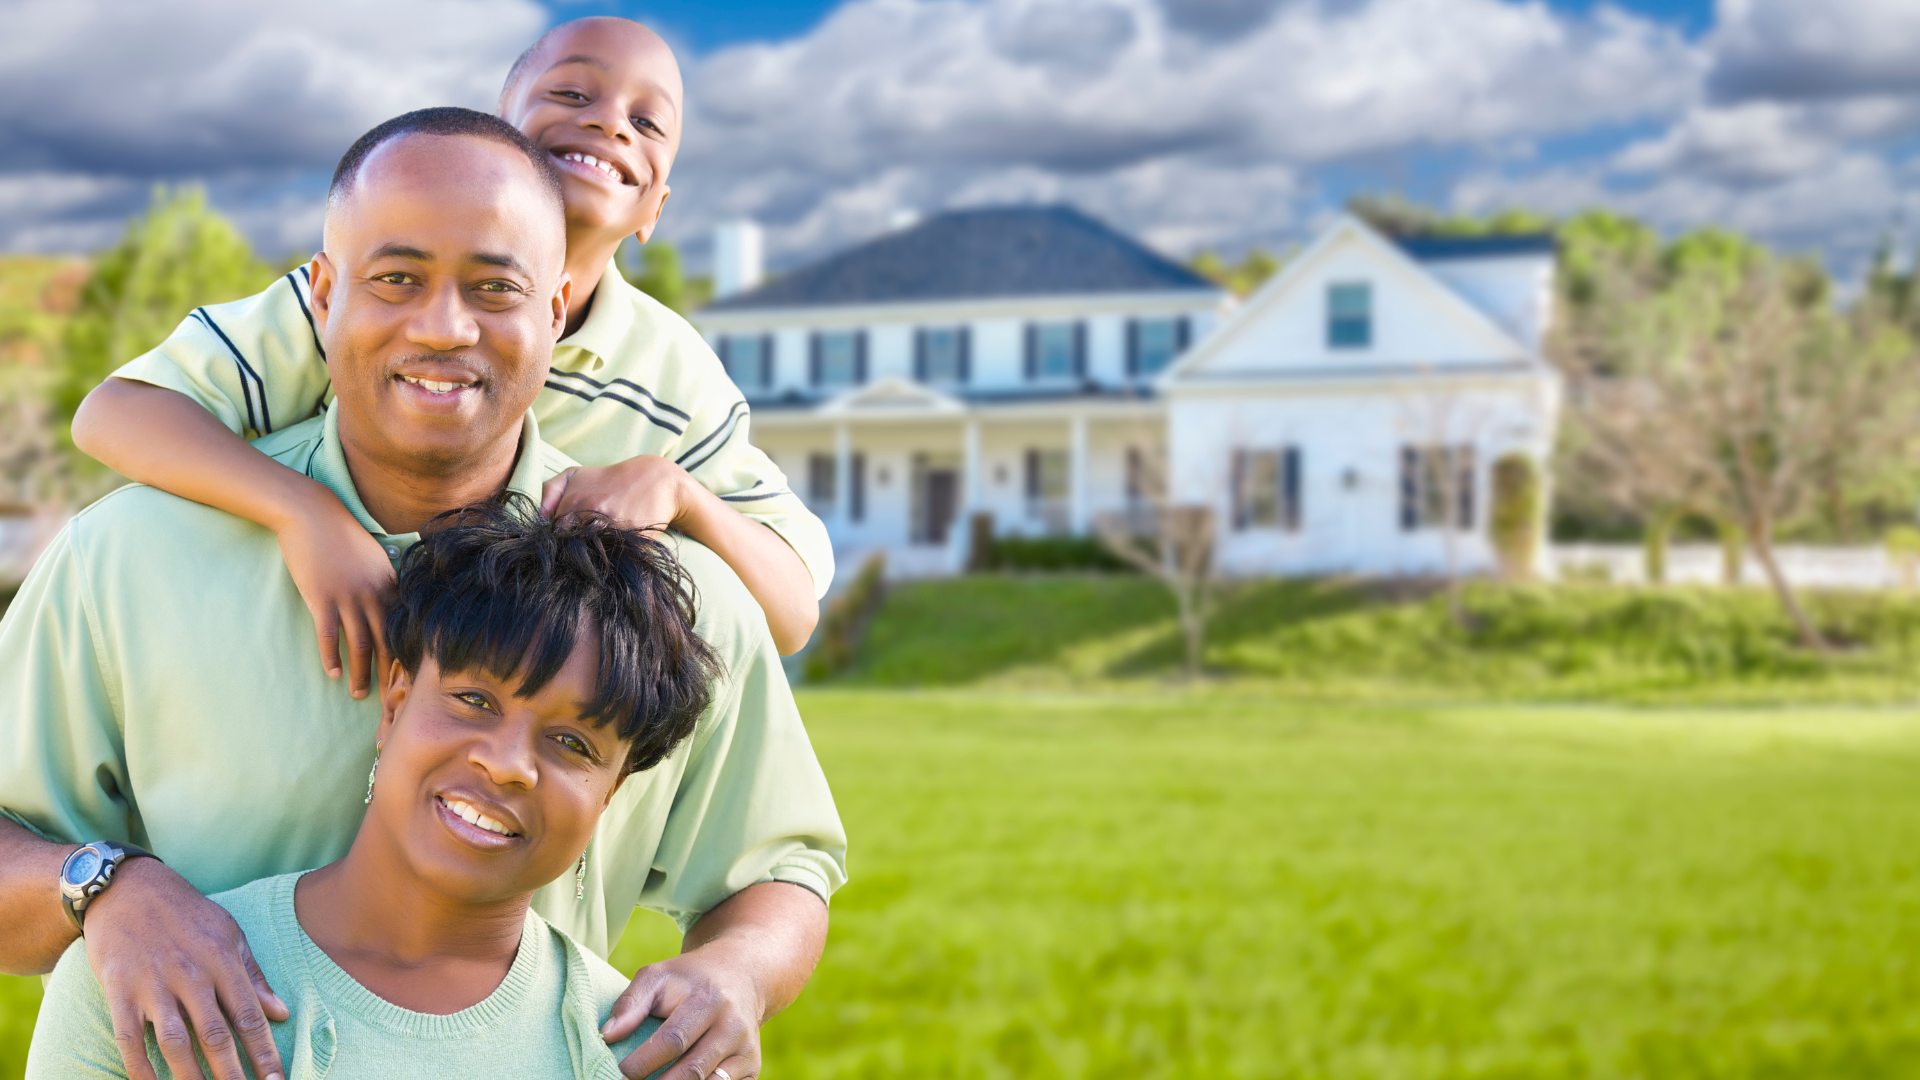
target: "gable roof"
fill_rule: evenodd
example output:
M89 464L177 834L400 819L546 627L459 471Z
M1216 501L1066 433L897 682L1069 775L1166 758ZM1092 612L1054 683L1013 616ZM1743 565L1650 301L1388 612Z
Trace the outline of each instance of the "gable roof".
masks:
M708 311L967 299L1175 290L1219 291L1213 283L1083 213L1066 206L985 208L947 212L785 274L756 288L709 304Z
M1155 379L1156 386L1163 389L1191 378L1240 337L1249 332L1285 301L1285 297L1311 275L1314 266L1344 238L1351 236L1376 252L1386 264L1402 273L1430 296L1438 309L1487 341L1492 352L1526 357L1525 366L1548 371L1545 363L1532 349L1416 261L1403 244L1389 239L1355 216L1342 215L1302 252L1227 316L1216 330L1179 358ZM1324 376L1327 372L1301 372L1308 376ZM1355 374L1386 374L1378 371Z

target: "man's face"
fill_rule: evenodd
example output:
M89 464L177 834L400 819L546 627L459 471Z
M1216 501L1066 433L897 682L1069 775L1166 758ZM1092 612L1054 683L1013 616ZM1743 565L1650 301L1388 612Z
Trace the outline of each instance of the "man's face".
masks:
M666 44L648 29L622 18L587 18L560 28L545 44L501 101L501 115L552 156L562 173L569 229L649 237L668 192L668 175L680 142L682 87L678 65Z
M562 332L569 289L563 267L565 238L551 201L530 163L512 147L476 138L414 135L391 139L368 156L353 187L328 212L324 252L313 261L313 302L344 427L358 451L413 468L458 469L505 438L515 437L548 372L552 347Z

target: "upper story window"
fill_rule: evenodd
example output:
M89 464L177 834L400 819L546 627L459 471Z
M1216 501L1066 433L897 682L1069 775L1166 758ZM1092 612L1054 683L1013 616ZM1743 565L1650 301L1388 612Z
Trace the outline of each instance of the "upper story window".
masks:
M929 383L966 383L970 375L970 334L967 327L922 328L915 333L915 375L918 380Z
M1191 322L1186 316L1174 317L1130 320L1128 324L1128 373L1133 376L1152 376L1167 367L1189 344Z
M811 341L810 383L815 387L828 388L849 387L864 384L866 377L866 335L863 330L814 332Z
M1328 308L1327 341L1329 348L1342 349L1356 349L1369 348L1372 342L1372 321L1371 285L1366 283L1331 284L1328 288Z
M1084 322L1029 323L1026 330L1025 351L1025 371L1027 379L1054 379L1080 377L1085 373L1086 329Z
M771 386L773 371L773 339L771 334L751 335L728 334L722 337L719 344L718 354L726 370L736 385L743 389L757 389Z

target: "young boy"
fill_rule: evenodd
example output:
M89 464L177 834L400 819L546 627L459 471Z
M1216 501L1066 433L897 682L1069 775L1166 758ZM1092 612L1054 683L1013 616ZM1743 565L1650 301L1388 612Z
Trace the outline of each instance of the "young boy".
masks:
M567 215L567 264L575 300L534 413L542 438L585 464L550 481L542 510L550 515L588 509L636 526L668 525L710 547L732 567L762 607L781 653L804 645L833 572L831 547L822 524L790 490L778 468L748 441L748 407L710 350L688 323L624 281L611 261L626 235L647 241L669 193L667 177L681 138L683 84L667 44L643 26L625 19L592 16L550 30L514 63L502 91L498 113L551 155L562 175ZM232 513L275 531L294 582L314 617L324 666L337 679L344 636L351 694L362 698L387 658L379 627L395 575L390 557L326 488L257 452L245 442L323 411L333 396L326 361L311 319L313 265L299 268L253 298L198 309L159 347L127 364L87 397L73 423L75 445L129 478ZM442 340L420 342L423 351L458 349L458 326Z

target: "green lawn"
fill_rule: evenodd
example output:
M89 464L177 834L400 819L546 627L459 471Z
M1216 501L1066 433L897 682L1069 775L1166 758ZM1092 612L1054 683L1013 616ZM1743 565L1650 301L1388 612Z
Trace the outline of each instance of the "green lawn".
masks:
M807 995L768 1029L768 1077L1432 1077L1911 1077L1920 1067L1920 717L1889 710L1695 711L1560 707L1325 705L1210 693L1100 695L807 691L802 703L854 840L853 881L836 902L832 943ZM672 946L665 921L646 915L620 958L630 966ZM0 1027L11 1057L23 1030Z

